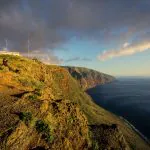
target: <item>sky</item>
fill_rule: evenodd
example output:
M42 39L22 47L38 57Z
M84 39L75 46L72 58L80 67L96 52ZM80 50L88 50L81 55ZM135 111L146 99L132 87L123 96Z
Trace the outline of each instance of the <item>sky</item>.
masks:
M8 44L7 51L18 51L23 55L27 56L28 48L29 47L30 56L37 57L45 63L72 66L80 66L98 70L98 71L117 76L150 76L150 1L148 0L0 0L0 49L5 48L6 39Z

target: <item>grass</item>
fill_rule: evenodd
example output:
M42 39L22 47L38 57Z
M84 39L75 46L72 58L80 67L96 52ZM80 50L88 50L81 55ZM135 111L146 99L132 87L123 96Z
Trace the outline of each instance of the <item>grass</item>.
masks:
M26 87L32 87L35 92L30 98L32 100L36 100L38 96L49 97L47 96L48 94L53 97L50 99L56 99L61 98L63 97L58 95L62 94L64 99L67 99L79 105L81 110L82 110L88 119L88 124L115 123L119 125L121 130L126 138L128 143L132 144L136 144L137 149L146 149L147 147L145 143L140 137L129 128L128 128L126 124L117 117L93 103L89 96L81 89L76 81L71 77L69 73L67 73L62 68L62 72L58 72L59 69L60 71L60 67L56 66L48 66L38 63L35 61L21 57L13 56L4 56L0 56L0 64L1 64L2 60L5 57L8 59L8 63L14 70L18 69L21 73L17 74L15 72L11 72L16 79L17 83L17 89L26 90L25 86ZM51 129L48 124L41 120L37 121L35 121L37 131L42 134L42 137L47 141L53 142L54 138ZM30 119L32 118L32 114L28 114L28 112L22 112L19 118L28 124L29 122L30 124ZM67 85L68 85L68 91L64 90L66 85L61 81L64 81L64 77L65 77ZM45 88L44 84L48 87L49 91L43 90L45 92L41 93L41 90L44 86ZM67 119L68 123L73 123L75 118L71 117ZM8 67L4 68L0 66L0 72L7 71ZM12 81L9 81L9 85L13 85L15 86ZM94 145L95 149L97 146L95 143ZM79 72L84 72L84 69ZM36 114L37 110L35 110ZM62 84L62 86L59 85ZM41 81L46 81L44 82ZM25 110L20 110L23 111ZM134 142L137 141L136 143Z
M35 95L40 96L42 96L42 94L41 90L43 85L42 84L40 88L39 86L36 90L35 88L35 93L34 91Z
M38 96L35 94L31 95L29 95L28 98L30 100L37 100Z
M68 123L72 123L71 124L75 122L76 121L76 117L74 116L70 116L68 119Z
M55 75L55 79L56 77L58 81L59 78L60 80L64 79L64 75L63 74L58 72L58 74L56 71Z
M27 125L29 125L32 119L32 113L30 112L20 112L19 115L20 120L21 120Z
M10 127L6 130L0 133L0 137L4 136L6 134L11 134L16 127L15 125L11 127Z
M137 149L136 145L131 144L130 146L132 150L136 150Z
M95 150L99 150L100 148L98 142L94 140L92 143L92 149Z
M38 97L42 96L42 93L40 89L36 89L33 94L28 96L28 99L31 100L37 100L38 98Z
M27 87L31 87L39 91L41 89L44 87L44 83L40 81L33 79L29 77L19 77L18 80L23 86ZM38 93L38 92L37 91L37 93Z
M32 60L38 63L42 63L38 58L34 57Z
M52 143L54 139L54 135L53 137L52 132L48 124L46 123L42 120L38 120L36 123L36 130L40 133L42 134L42 138L47 142Z
M9 68L4 66L0 65L0 72L8 72L9 70Z

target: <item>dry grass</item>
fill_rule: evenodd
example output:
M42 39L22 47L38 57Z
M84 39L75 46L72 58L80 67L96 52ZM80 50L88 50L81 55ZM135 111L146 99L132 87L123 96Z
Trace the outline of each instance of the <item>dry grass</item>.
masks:
M63 68L56 66L45 65L39 62L21 57L6 55L8 56L0 56L0 65L4 57L8 59L8 65L13 69L9 70L1 70L0 73L0 134L2 131L6 131L18 123L17 129L13 128L13 133L9 133L10 135L7 135L0 144L2 149L5 144L6 144L9 150L9 146L11 146L15 149L17 146L17 142L15 139L19 141L25 149L29 147L31 148L40 146L53 149L64 148L65 143L66 145L65 149L70 148L82 149L87 148L88 135L87 134L88 130L87 121L83 114L84 113L88 120L88 125L98 125L103 123L107 124L111 124L113 123L118 124L127 142L132 149L136 145L136 150L146 150L150 149L149 147L132 129L116 116L100 107L96 105L86 93L81 89L79 84L71 76L68 71ZM53 135L55 140L49 144L42 138L43 133L37 132L36 127L36 121L41 120L46 124L52 128L53 128ZM21 112L30 112L32 116L31 126L27 127L23 121L16 114ZM11 143L3 143L5 140L13 139L11 138L15 138L9 142ZM23 93L20 98L14 96ZM49 134L45 136L49 137ZM29 139L26 137L30 137ZM79 110L78 105L80 108Z

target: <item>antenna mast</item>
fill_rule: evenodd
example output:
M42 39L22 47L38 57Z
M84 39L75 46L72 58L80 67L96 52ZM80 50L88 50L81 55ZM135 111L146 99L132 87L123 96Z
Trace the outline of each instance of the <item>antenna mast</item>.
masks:
M7 39L5 39L6 49L7 51L8 49L8 43Z
M29 34L28 36L28 58L29 58L30 46Z

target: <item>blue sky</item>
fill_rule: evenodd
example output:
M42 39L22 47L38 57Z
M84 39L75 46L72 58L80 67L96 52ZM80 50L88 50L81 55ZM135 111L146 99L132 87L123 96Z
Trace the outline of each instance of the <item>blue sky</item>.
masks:
M61 58L65 60L69 60L70 61L65 61L61 64L64 65L75 66L79 66L83 67L92 68L105 73L111 74L117 76L150 76L150 68L149 70L150 62L150 50L142 52L143 53L137 53L133 55L128 56L124 56L103 61L98 60L97 56L101 53L106 49L110 49L111 47L111 46L108 45L102 45L90 40L81 40L71 39L67 44L66 42L65 47L63 51L56 51L56 55ZM86 61L82 60L83 58L87 58L90 59ZM115 47L116 46L112 46L113 47ZM74 59L75 57L75 61Z
M62 0L64 1L57 0L0 0L0 44L1 48L5 48L5 38L8 42L8 50L13 51L18 51L23 55L27 56L27 41L30 40L30 52L32 56L37 57L45 63L74 66L80 66L95 69L102 72L117 76L150 76L150 71L149 67L150 63L150 2L149 0L127 0L123 1L119 0L108 0L110 1L102 0Z

